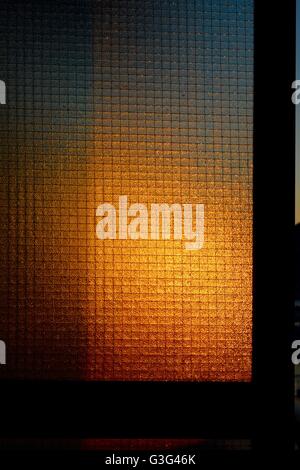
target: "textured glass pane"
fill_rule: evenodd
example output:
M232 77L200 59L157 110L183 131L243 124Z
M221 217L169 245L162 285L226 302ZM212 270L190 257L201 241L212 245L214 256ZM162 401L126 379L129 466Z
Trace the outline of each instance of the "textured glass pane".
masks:
M1 250L4 263L1 275L1 303L0 336L7 343L7 365L0 369L0 377L117 380L251 381L252 364L252 279L253 0L150 0L76 1L54 2L6 2L1 15L1 69L8 88L8 103L1 107L1 166L3 178L1 189ZM139 203L150 209L151 204L204 204L204 245L199 249L187 249L185 239L175 239L172 229L170 239L120 239L99 239L96 234L98 205L111 203L119 214L119 197L127 195L128 205Z

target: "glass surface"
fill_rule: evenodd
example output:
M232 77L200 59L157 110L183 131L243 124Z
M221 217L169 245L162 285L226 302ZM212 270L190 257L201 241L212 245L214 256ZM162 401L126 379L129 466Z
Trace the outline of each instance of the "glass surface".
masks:
M7 106L1 106L1 169L4 176L1 188L1 247L3 263L1 273L1 335L7 344L8 362L0 371L0 377L101 380L182 381L252 381L252 240L253 90L253 0L172 0L74 1L47 2L12 1L1 7L1 69L7 85ZM186 240L175 236L175 221L171 220L169 239L145 237L141 239L98 239L96 229L100 219L96 213L98 206L107 203L114 206L119 221L119 196L127 196L128 204L142 204L150 211L150 204L204 204L204 243L200 249L187 249Z

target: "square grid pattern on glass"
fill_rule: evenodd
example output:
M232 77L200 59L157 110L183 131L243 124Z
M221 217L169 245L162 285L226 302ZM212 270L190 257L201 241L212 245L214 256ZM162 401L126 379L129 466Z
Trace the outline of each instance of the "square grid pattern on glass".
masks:
M56 7L33 3L14 2L7 6L0 26L6 30L4 42L7 51L1 58L9 85L9 106L1 108L2 134L1 143L5 180L1 206L8 232L1 244L6 264L2 284L4 301L1 328L11 352L10 363L1 375L15 377L129 380L251 381L252 363L252 248L253 2L248 0L107 1L57 2ZM127 195L129 203L205 204L205 241L202 250L185 250L184 240L99 240L96 236L96 207L105 202L117 206L120 195Z

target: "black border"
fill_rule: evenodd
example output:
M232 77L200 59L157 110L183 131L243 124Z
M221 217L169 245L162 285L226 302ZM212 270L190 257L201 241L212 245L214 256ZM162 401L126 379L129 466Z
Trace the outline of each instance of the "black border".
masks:
M255 445L285 453L293 451L293 371L291 359L291 349L293 325L294 305L294 252L295 174L295 108L291 101L292 83L295 78L296 7L295 0L271 3L255 0L255 60L254 113L254 346L255 429L254 440Z
M294 223L294 108L291 102L291 84L295 75L295 0L273 3L255 0L255 86L254 109L254 352L253 368L254 378L251 384L227 383L97 382L67 382L1 381L1 417L0 436L5 437L147 437L198 437L205 438L252 437L256 447L286 450L291 450L292 438L292 367L290 357L293 311L293 271L291 267L293 240L292 228Z

